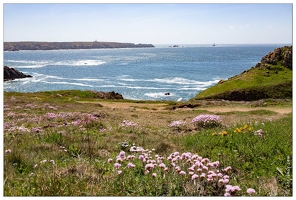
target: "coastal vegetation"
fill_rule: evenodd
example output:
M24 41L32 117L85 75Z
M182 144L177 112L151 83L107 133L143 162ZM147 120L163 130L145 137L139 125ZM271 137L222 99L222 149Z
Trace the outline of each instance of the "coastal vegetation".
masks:
M292 70L284 62L271 59L274 64L261 64L237 76L217 85L221 89L209 89L187 102L149 101L136 101L119 98L115 99L103 98L98 92L73 90L61 91L50 91L30 93L4 92L3 118L4 126L4 159L4 196L292 196L292 161L292 98L290 94L250 100L245 99L231 101L226 98L213 98L223 90L225 94L234 88L239 89L278 86L292 81ZM249 80L249 84L245 84L245 80ZM271 92L277 92L275 87Z
M249 196L248 189L255 189L253 196L292 196L292 100L263 100L250 102L200 101L201 106L194 108L180 108L172 110L172 102L141 102L121 99L115 100L98 99L91 91L56 91L52 92L27 93L4 92L4 196L221 196L225 195L240 196ZM175 158L173 163L170 156Z

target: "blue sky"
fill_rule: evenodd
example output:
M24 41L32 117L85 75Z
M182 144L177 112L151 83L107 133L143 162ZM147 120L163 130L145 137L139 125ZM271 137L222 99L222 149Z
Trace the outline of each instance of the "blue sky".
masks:
M64 41L103 41L141 43L162 44L209 44L213 43L222 44L284 44L282 43L292 44L292 11L293 7L292 3L274 4L276 3L250 4L238 4L230 3L218 4L214 3L210 4L192 3L149 4L125 3L106 4L102 3L97 4L93 3L65 4L26 4L14 3L16 4L5 3L3 6L3 35L4 41L55 41L59 42Z

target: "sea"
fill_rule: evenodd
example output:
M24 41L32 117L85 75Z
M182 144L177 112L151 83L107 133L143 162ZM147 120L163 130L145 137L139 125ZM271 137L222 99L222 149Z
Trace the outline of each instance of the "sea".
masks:
M161 100L186 101L192 98L202 91L216 84L221 80L226 80L231 77L251 68L261 61L261 58L276 48L284 46L288 44L255 44L249 45L217 44L214 47L212 44L204 45L178 45L178 47L173 47L169 45L156 45L152 48L96 49L58 50L27 50L8 52L3 53L4 66L9 66L34 77L3 82L3 91L26 92L30 92L60 90L88 90L108 92L112 91L122 94L124 99L139 100Z

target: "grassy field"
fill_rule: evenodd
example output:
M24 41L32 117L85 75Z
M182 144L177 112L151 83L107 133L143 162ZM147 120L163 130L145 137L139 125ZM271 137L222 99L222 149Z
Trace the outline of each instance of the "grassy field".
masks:
M196 100L195 108L183 107L178 108L176 102L163 102L116 100L99 100L89 91L54 91L38 93L22 93L4 92L4 196L222 196L226 195L237 196L250 196L250 187L256 191L252 196L292 196L292 100L266 100L243 102ZM204 116L218 117L219 121L204 125L193 123L192 120Z

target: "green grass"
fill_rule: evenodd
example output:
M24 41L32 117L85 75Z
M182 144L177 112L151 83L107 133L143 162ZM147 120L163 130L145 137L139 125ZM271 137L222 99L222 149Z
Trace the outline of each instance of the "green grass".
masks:
M254 67L247 71L239 75L232 77L225 81L207 89L201 92L197 95L191 100L198 99L204 99L217 98L221 99L238 100L256 100L266 98L276 98L274 99L283 98L292 98L292 70L282 66L280 62L276 65L271 65L258 67Z
M167 157L175 151L192 153L211 160L220 162L219 170L229 166L233 168L229 175L229 184L238 186L242 189L235 195L240 196L246 195L247 188L255 188L257 196L292 196L292 190L292 136L292 114L282 115L272 122L267 118L279 115L266 109L273 101L268 101L264 108L256 111L215 113L223 118L223 126L210 129L197 128L190 124L191 116L209 113L205 107L200 110L189 110L179 111L169 110L154 112L147 110L129 112L125 110L114 110L93 104L82 104L68 98L79 97L78 101L82 100L91 101L96 98L85 92L73 91L69 94L66 90L46 93L4 93L4 181L4 196L200 196L224 196L225 186L218 187L216 183L198 182L192 182L188 173L189 164L181 160L177 163L188 175L180 176L172 167L166 174L158 167L147 173L144 168L146 164L141 162L138 158L139 154L135 154L136 158L132 162L136 167L132 169L127 168L128 160L122 161L122 174L118 175L113 163L106 162L110 158L116 159L119 152L123 150L130 155L134 154L128 151L133 143L149 150L156 149L150 153L151 158L156 159L155 155L163 156L165 165L170 166ZM175 131L168 126L172 120L187 120L187 125ZM123 127L119 125L125 119L137 122L140 126L130 127ZM252 121L238 123L232 123L230 118L249 117ZM263 132L263 138L253 134L260 128ZM282 107L291 106L277 102L275 106ZM58 116L51 118L48 113L53 113ZM52 98L61 93L60 99ZM157 173L156 179L152 177L152 173ZM219 132L228 133L222 137ZM91 116L96 116L96 119L89 120ZM121 146L126 142L128 147ZM11 154L5 152L11 149ZM244 127L247 122L248 129Z

